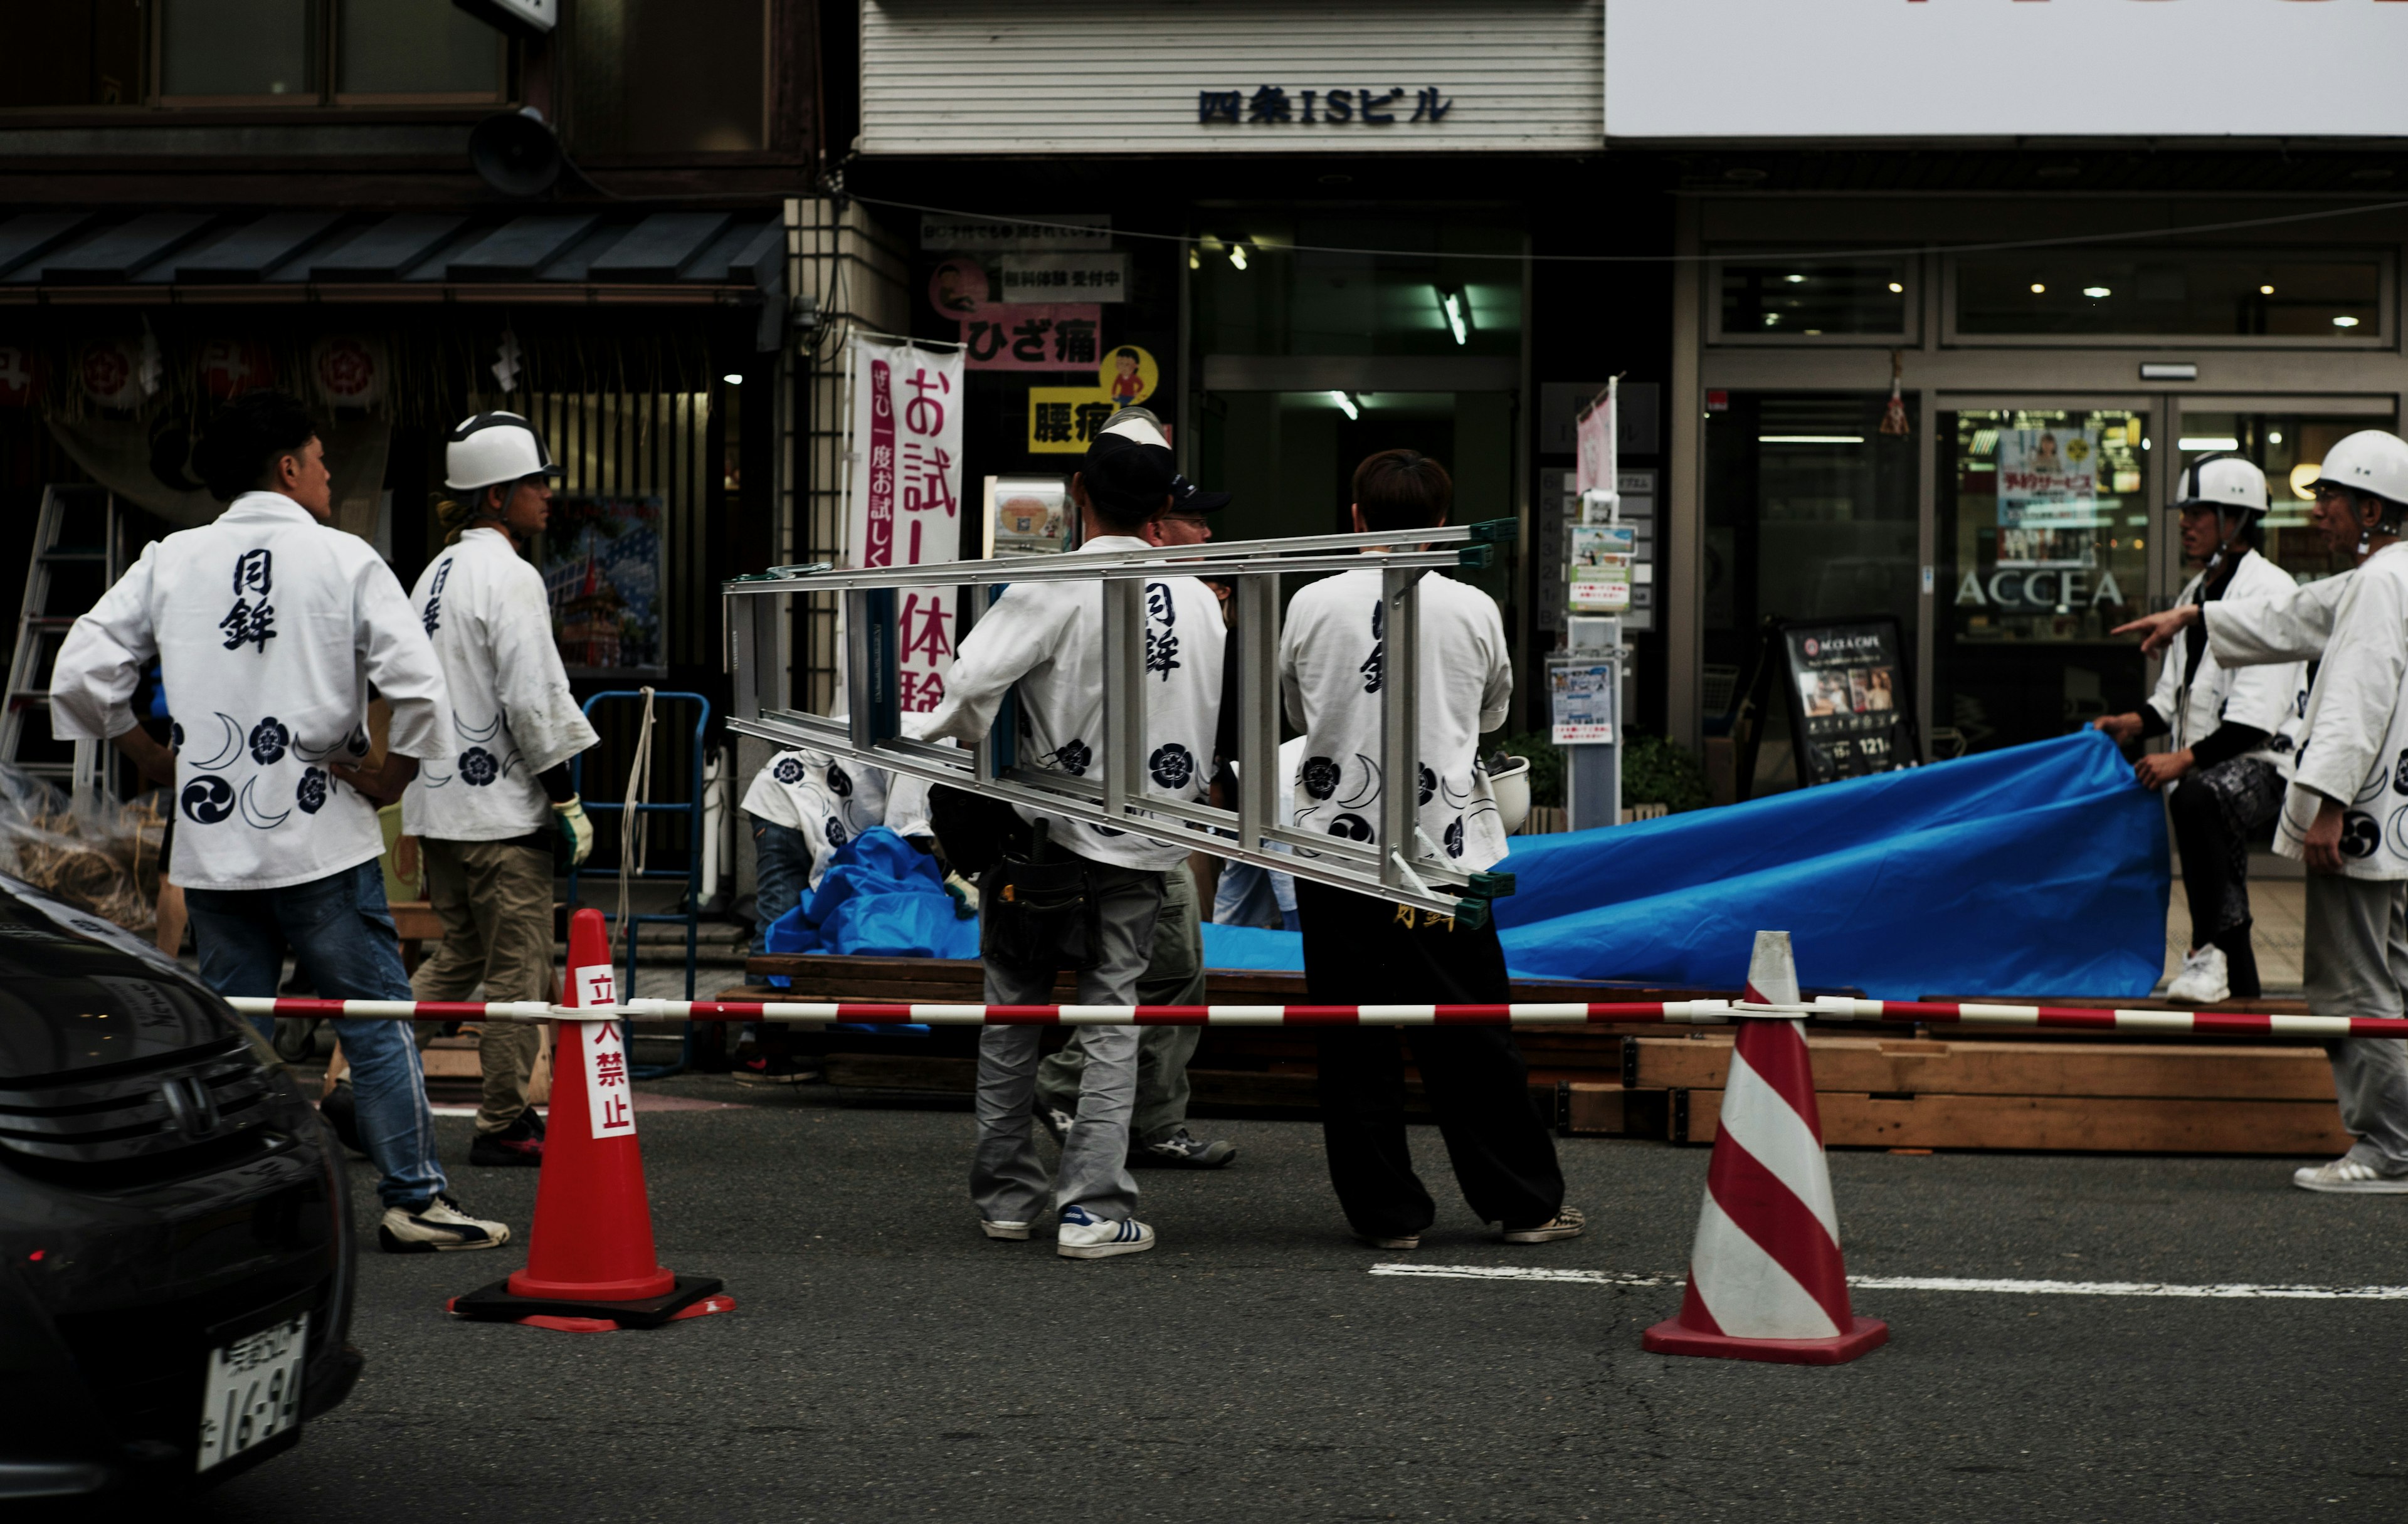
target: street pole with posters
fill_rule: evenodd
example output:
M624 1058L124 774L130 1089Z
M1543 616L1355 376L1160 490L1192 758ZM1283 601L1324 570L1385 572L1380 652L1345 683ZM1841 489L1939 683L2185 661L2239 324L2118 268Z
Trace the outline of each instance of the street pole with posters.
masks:
M1620 520L1616 426L1617 379L1584 406L1576 422L1578 517L1567 528L1567 648L1547 662L1552 741L1564 749L1567 826L1574 832L1620 823L1623 734L1623 678L1627 653L1621 639L1621 615L1629 609L1635 556L1634 529Z

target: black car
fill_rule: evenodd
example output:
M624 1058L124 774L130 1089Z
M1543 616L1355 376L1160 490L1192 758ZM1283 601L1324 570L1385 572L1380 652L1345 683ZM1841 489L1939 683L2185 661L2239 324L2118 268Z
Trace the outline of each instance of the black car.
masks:
M265 1042L193 976L119 928L0 875L0 1501L213 1482L298 1444L305 1422L344 1400L363 1360L347 1343L355 1264L342 1150Z

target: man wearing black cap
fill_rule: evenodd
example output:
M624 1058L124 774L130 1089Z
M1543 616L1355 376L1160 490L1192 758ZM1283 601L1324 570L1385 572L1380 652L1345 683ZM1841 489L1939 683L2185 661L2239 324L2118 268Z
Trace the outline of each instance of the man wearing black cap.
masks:
M1225 1139L1198 1140L1186 1127L1190 1090L1186 1070L1203 1033L1197 1026L1153 1026L1140 1029L1134 1107L1130 1127L1130 1163L1141 1167L1216 1169L1231 1162L1237 1148ZM1199 895L1194 870L1183 861L1164 873L1164 900L1154 928L1147 966L1136 984L1137 1004L1203 1004L1206 997ZM1205 491L1181 476L1173 478L1169 505L1145 522L1141 536L1150 544L1166 547L1202 544L1212 538L1208 516L1227 505L1229 493ZM1086 1028L1041 1063L1037 1079L1038 1116L1059 1142L1075 1121L1086 1053ZM1223 719L1231 713L1225 682L1237 671L1233 661L1224 661ZM1154 416L1141 408L1128 408L1111 420Z
M1087 1027L1077 1111L1050 1183L1031 1138L1040 1030L1015 1025L985 1027L981 1037L971 1193L990 1239L1025 1240L1048 1196L1058 1217L1057 1253L1095 1259L1149 1250L1155 1232L1134 1217L1137 1188L1126 1168L1140 1038L1135 1025ZM985 1000L992 1004L1049 1003L1057 968L1076 966L1081 1004L1130 1005L1146 967L1168 871L1184 863L1186 847L1015 805L1043 844L1023 861L1008 857L981 878ZM1015 693L1024 734L1019 755L1038 769L1094 776L1104 759L1101 581L1013 583L980 618L957 649L945 699L919 734L972 745L988 735L1006 693ZM1226 628L1214 596L1195 577L1166 575L1145 582L1143 644L1147 701L1143 737L1146 794L1184 804L1201 799L1211 773ZM1082 517L1084 552L1143 551L1146 523L1171 506L1176 464L1162 433L1143 416L1111 419L1091 444L1070 491Z

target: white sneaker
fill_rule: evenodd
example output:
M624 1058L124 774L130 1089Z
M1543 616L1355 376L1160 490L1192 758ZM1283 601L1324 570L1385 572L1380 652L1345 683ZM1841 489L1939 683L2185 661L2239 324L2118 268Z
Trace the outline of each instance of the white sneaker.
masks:
M2346 1156L2320 1166L2301 1167L2294 1173L2293 1181L2296 1186L2309 1190L2334 1193L2408 1194L2408 1175L2386 1175L2353 1157Z
M1030 1237L1031 1223L1025 1221L983 1219L980 1225L986 1237L994 1240L1025 1241Z
M1057 1235L1057 1253L1064 1257L1096 1259L1146 1251L1155 1246L1155 1234L1150 1226L1130 1218L1117 1221L1101 1218L1076 1205L1062 1209Z
M455 1200L440 1194L423 1204L389 1206L380 1223L379 1237L381 1247L387 1253L417 1253L494 1248L509 1243L511 1231L503 1223L473 1218L461 1212Z
M2169 984L2164 998L2169 1001L2193 1005L2216 1004L2229 997L2226 954L2220 948L2209 944L2186 955L2181 972Z

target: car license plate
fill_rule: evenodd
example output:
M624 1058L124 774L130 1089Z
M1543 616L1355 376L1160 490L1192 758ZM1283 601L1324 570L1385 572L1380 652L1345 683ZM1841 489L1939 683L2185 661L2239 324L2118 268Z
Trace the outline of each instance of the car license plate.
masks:
M300 1424L302 1374L307 1345L308 1317L306 1313L235 1341L210 1352L206 1375L196 1468L202 1473Z

